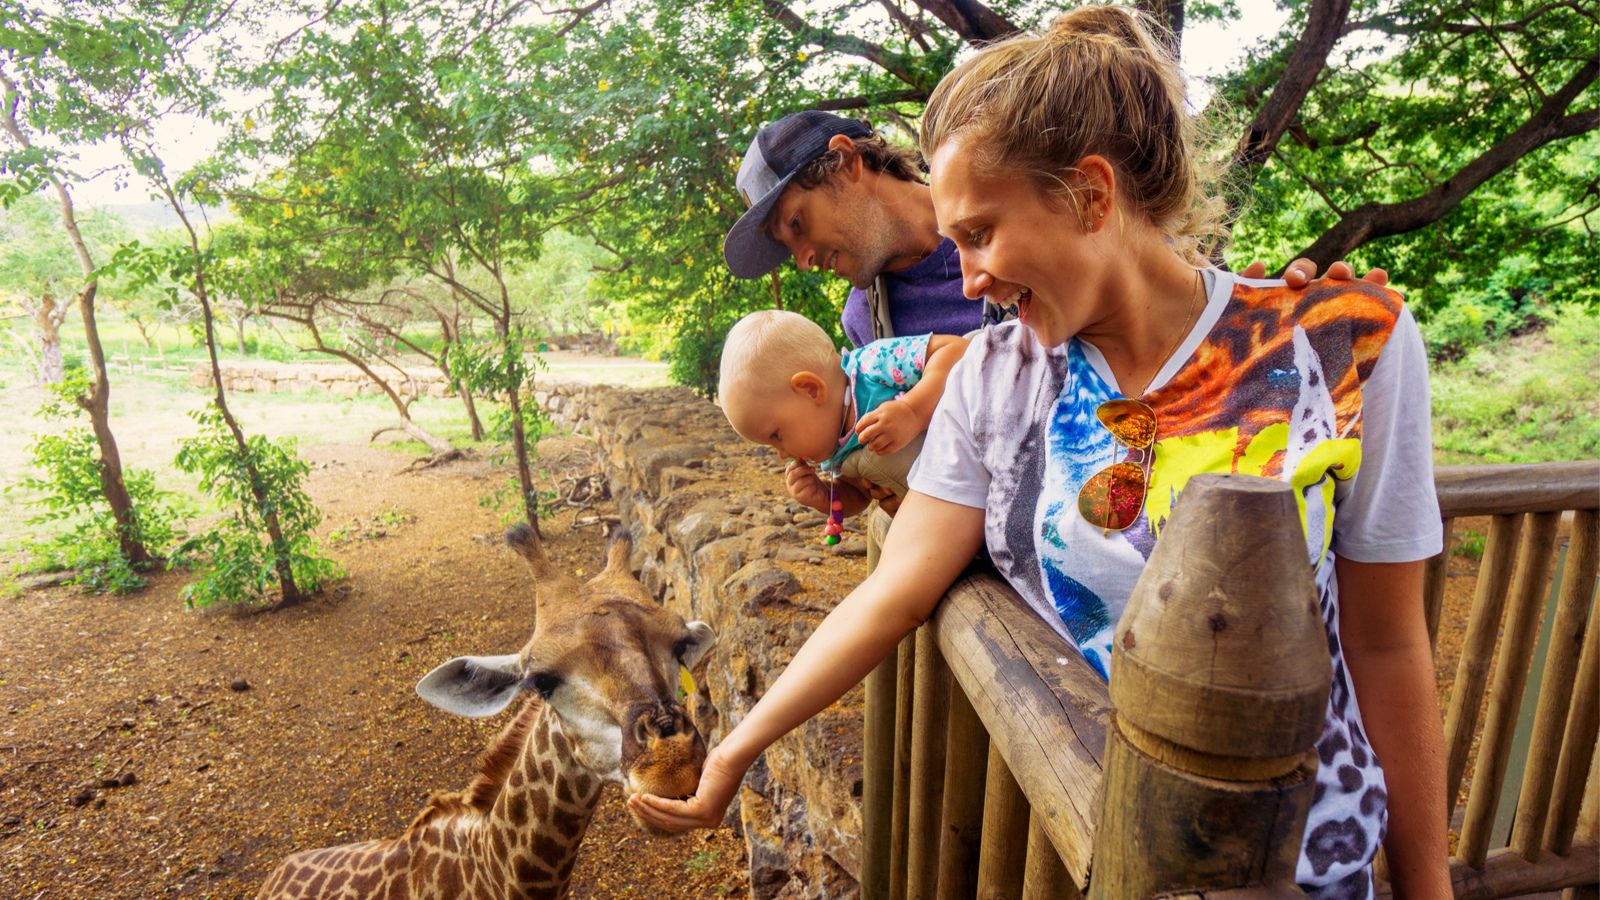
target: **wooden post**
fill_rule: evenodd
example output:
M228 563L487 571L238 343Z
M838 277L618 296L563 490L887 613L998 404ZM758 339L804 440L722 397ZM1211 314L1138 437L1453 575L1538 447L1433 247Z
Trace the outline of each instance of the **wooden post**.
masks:
M902 639L897 654L896 714L894 756L894 778L890 849L890 900L905 900L907 883L911 763L912 759L916 633Z
M866 704L864 730L862 811L863 841L860 875L861 897L865 900L888 900L892 862L890 854L894 780L894 758L896 714L896 683L898 664L896 654L890 654L866 679ZM877 567L884 531L869 517L867 566L869 573Z
M1040 811L1035 807L1030 817L1027 841L1026 866L1024 875L1023 900L1081 900L1082 894L1065 867L1042 822Z
M938 852L949 706L950 675L939 652L931 626L924 625L916 631L913 737L909 792L906 897L912 900L930 900L934 895L938 873Z
M1428 560L1425 570L1424 605L1427 629L1431 648L1436 649L1438 630L1442 608L1443 597L1448 577L1448 564L1451 553L1451 541L1455 519L1446 517L1442 522L1443 530L1443 548L1440 554Z
M1476 728L1478 713L1487 682L1511 576L1517 542L1522 526L1522 515L1496 515L1491 523L1479 569L1477 586L1445 720L1445 735L1447 743L1447 770L1446 793L1447 809L1453 814Z
M977 896L978 900L1019 900L1022 894L1029 823L1029 804L996 745L991 740L988 758Z
M1583 636L1593 593L1598 550L1595 511L1581 511L1575 515L1556 613L1550 629L1550 648L1540 689L1527 764L1516 808L1513 847L1529 862L1537 861L1544 841L1544 827L1562 747L1562 738L1575 688Z
M1115 631L1110 692L1115 709L1107 749L1090 889L1091 900L1262 885L1273 896L1298 896L1293 877L1314 787L1315 743L1322 729L1332 676L1326 637L1291 486L1280 481L1242 475L1198 475L1190 481L1160 536Z
M970 900L976 893L985 786L984 768L988 754L988 736L972 704L958 685L952 684L950 693L939 854L939 873L935 897L939 900Z
M1480 870L1486 861L1500 788L1507 769L1517 715L1529 669L1529 662L1544 604L1545 571L1552 550L1560 512L1531 513L1519 551L1512 592L1487 715L1480 742L1458 847L1458 856L1469 865Z
M1580 799L1584 792L1585 779L1590 777L1589 790L1600 788L1588 774L1594 756L1597 731L1600 727L1600 669L1600 612L1591 613L1584 635L1580 658L1573 683L1571 704L1567 718L1544 831L1546 848L1560 855L1566 855L1572 846L1579 817ZM1586 518L1589 527L1594 528L1595 519L1592 513ZM1592 587L1594 579L1592 568L1586 580ZM1586 522L1585 517L1580 516L1577 522Z

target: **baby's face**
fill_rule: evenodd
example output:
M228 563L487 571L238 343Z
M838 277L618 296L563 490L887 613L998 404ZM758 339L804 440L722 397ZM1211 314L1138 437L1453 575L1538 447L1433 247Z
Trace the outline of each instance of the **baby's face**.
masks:
M768 389L746 388L723 398L724 410L734 430L747 440L773 447L781 456L812 462L827 460L837 448L843 420L843 399L825 390L815 393L781 384Z

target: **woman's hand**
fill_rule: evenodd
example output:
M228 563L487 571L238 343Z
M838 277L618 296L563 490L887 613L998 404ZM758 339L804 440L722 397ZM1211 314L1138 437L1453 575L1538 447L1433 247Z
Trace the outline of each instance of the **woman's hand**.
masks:
M699 828L713 829L721 825L727 810L740 785L747 766L737 764L721 752L722 744L708 753L695 796L685 800L668 799L648 794L636 794L628 798L629 810L646 823L659 829L677 833Z
M1316 279L1316 263L1306 258L1298 258L1289 264L1283 276L1287 286L1294 288L1304 287L1311 281ZM1331 264L1322 277L1334 280L1351 280L1354 276L1352 267L1346 261L1340 260ZM1372 268L1361 279L1381 287L1388 285L1388 276L1385 270L1378 268ZM1264 263L1258 261L1252 263L1239 273L1244 278L1266 278L1267 270Z
M927 428L927 422L909 403L897 398L882 404L874 410L861 417L856 428L859 440L869 451L882 455L892 454L903 448Z

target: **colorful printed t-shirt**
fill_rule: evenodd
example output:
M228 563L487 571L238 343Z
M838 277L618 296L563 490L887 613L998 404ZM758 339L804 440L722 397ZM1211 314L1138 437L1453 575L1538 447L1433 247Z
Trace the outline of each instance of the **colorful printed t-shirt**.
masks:
M1239 472L1283 479L1294 485L1333 660L1333 684L1319 751L1318 787L1296 878L1317 898L1365 898L1372 894L1370 867L1387 823L1384 777L1365 735L1339 645L1335 557L1371 562L1416 561L1439 553L1443 534L1433 488L1426 359L1415 324L1396 293L1359 282L1321 283L1305 290L1208 271L1208 303L1197 325L1155 377L1142 399L1157 412L1158 428L1146 504L1131 528L1109 534L1087 523L1077 510L1077 491L1094 473L1132 455L1099 422L1094 412L1102 402L1123 396L1098 349L1079 339L1046 349L1018 322L994 326L973 340L946 387L910 481L913 491L985 510L986 547L1001 574L1035 610L1075 645L1102 676L1109 674L1111 633L1174 502L1191 476L1209 472Z
M853 404L856 421L882 404L901 395L919 382L925 367L931 333L918 336L890 338L874 341L859 349L845 352L841 357L841 365L849 380L849 402ZM851 427L842 439L834 455L819 465L825 472L837 473L844 459L862 447L855 430Z

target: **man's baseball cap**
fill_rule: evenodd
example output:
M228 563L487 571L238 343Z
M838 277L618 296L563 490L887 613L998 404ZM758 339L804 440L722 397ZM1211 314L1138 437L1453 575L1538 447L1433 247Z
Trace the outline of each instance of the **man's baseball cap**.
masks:
M762 129L750 146L736 175L736 185L750 208L733 226L725 240L724 255L731 271L739 278L756 278L772 270L791 254L789 249L767 233L766 224L780 196L798 170L827 151L829 142L836 134L858 139L870 136L873 131L865 123L814 109L789 115Z

